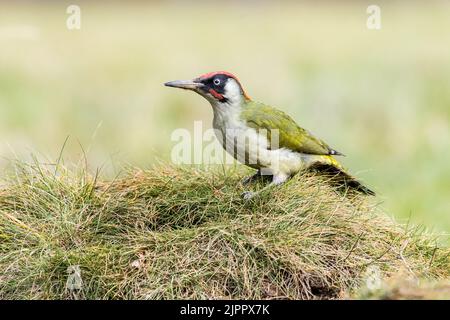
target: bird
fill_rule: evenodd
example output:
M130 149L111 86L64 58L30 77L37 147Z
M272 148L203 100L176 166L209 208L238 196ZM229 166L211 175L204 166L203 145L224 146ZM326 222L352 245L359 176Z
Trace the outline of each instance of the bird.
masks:
M268 188L283 184L300 171L309 169L331 174L340 185L350 190L355 190L360 193L374 196L375 192L364 185L349 173L335 157L345 155L332 148L326 143L298 125L288 114L270 105L255 101L247 94L237 77L230 72L218 71L204 74L191 80L177 80L164 83L165 86L194 91L206 99L211 104L213 111L213 127L217 138L224 149L240 162L258 171L255 174L242 180L244 185L263 177L271 179ZM258 192L247 191L242 195L246 199L252 199Z

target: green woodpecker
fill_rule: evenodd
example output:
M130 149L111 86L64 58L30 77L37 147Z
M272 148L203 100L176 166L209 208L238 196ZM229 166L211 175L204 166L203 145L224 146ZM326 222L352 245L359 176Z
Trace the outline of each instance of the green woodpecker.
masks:
M212 106L214 114L213 123L217 138L225 149L239 161L259 171L255 175L244 180L245 184L263 175L272 176L272 181L269 186L282 184L302 169L312 168L332 174L347 186L365 194L374 195L373 191L364 186L353 177L349 175L334 157L343 155L339 152L331 148L327 144L296 124L294 120L282 111L268 105L254 101L248 96L235 76L228 72L220 71L205 74L192 80L178 80L165 83L166 86L191 90L196 92L208 100ZM243 197L250 198L256 193L246 192Z

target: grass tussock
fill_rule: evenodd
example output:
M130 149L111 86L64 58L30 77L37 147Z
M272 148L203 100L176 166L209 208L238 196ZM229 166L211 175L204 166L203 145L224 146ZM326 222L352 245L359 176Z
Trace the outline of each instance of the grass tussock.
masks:
M298 175L285 185L250 201L243 201L240 195L244 190L240 183L245 170L202 170L190 168L159 167L146 171L132 171L111 182L99 182L97 178L59 168L56 172L40 165L19 167L0 192L0 298L50 299L55 298L116 299L149 299L172 298L214 299L221 298L268 299L280 298L299 299L356 297L367 284L368 270L376 270L382 281L394 277L400 270L414 281L432 281L448 278L450 271L449 251L445 248L438 248L434 239L415 228L402 227L383 214L368 198L342 194L331 187L325 178L306 173ZM68 272L74 266L80 266L82 290L72 290L66 287ZM256 189L262 186L257 184L250 187ZM364 297L372 297L366 291Z

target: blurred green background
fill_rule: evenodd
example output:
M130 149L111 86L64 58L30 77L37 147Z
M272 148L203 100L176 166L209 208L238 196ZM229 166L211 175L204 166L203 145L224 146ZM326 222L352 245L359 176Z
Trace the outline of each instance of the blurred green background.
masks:
M64 158L75 161L82 157L81 145L87 154L91 171L102 165L105 177L115 174L124 162L147 167L159 159L170 160L171 132L178 127L192 130L194 120L205 120L205 128L210 126L212 112L208 103L197 95L164 87L162 83L169 80L192 78L208 71L227 70L237 75L252 98L275 105L291 114L299 123L348 156L343 159L345 165L379 193L382 204L390 213L403 220L411 219L439 231L450 232L450 3L445 1L409 2L376 2L381 8L382 30L369 30L366 26L368 1L342 2L338 5L331 2L256 2L195 1L100 3L55 1L47 2L0 2L0 168L7 168L12 157L27 160L33 152L56 160L66 137L70 135ZM81 6L81 30L66 29L67 7L70 3Z

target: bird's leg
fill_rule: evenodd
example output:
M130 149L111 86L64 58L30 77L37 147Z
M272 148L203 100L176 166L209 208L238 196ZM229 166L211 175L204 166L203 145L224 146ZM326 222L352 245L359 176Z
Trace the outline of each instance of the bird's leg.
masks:
M272 177L271 175L263 175L261 170L259 170L253 175L245 178L240 182L244 185L247 185L256 181L259 179L268 179Z
M256 173L250 176L244 178L241 182L244 185L246 185L255 181L261 176L261 170L258 170Z
M273 178L272 182L260 190L255 192L247 191L242 194L243 198L247 200L251 199L260 194L272 188L280 185L284 183L289 179L289 175L285 174L277 174L273 176Z

